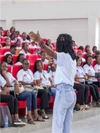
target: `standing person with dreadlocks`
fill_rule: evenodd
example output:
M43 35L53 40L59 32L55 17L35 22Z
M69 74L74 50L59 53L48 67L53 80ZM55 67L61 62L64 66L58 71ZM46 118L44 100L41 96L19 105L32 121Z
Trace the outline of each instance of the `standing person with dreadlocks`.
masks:
M55 102L54 103L53 118L52 129L52 133L69 133L71 132L71 128L73 113L73 109L76 102L76 95L73 88L75 75L76 67L76 56L74 51L72 47L73 43L72 37L68 34L60 34L57 39L56 46L56 48L57 52L52 51L49 47L45 45L43 41L42 41L40 37L39 32L36 34L32 32L30 32L30 37L32 38L39 43L40 47L44 49L44 50L47 54L55 59L57 66L55 77L55 82L57 86Z

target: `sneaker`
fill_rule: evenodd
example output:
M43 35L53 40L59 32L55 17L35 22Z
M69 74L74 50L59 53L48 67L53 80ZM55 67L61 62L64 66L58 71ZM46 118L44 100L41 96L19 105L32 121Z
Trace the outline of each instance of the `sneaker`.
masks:
M79 108L75 106L74 109L76 111L80 111L80 108Z
M14 120L14 124L15 126L19 126L22 127L26 125L26 123L21 121L20 119L18 120Z
M87 110L91 108L87 105L84 105L86 111Z
M96 104L99 108L100 106L100 101L96 102Z

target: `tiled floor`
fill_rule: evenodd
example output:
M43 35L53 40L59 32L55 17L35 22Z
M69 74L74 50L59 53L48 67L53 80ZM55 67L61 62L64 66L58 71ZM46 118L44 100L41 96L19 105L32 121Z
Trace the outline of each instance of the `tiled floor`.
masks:
M74 116L72 128L72 133L100 133L100 108L94 107L93 108L89 109L91 110L85 111L74 112ZM51 133L51 128L52 118L52 114L53 113L49 112L50 119L48 120L45 121L47 122L36 122L36 123L35 127L34 125L29 125L28 123L25 127L19 128L21 127L14 128L16 127L5 129L0 129L0 133Z

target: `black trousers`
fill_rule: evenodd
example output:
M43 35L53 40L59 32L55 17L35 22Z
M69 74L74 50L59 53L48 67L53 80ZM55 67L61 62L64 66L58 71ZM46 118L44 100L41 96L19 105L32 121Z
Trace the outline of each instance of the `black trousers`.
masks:
M81 105L89 103L88 102L88 96L89 86L84 84L82 84L74 83L74 88L78 91L77 102L76 103Z
M47 109L49 106L49 102L51 95L49 91L48 93L48 91L43 89L39 89L38 92L37 97L41 99L41 111L43 109Z
M8 105L11 115L18 114L18 103L16 98L11 95L8 95L0 94L0 102L7 102L8 104Z
M99 101L100 98L99 93L98 86L94 84L89 84L91 94L93 98L96 102Z
M96 86L100 87L100 81L96 81L98 82L93 82L93 84L98 85Z

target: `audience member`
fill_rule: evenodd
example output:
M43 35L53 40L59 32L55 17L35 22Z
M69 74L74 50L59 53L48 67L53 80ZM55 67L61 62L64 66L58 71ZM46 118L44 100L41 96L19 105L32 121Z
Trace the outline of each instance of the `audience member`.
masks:
M16 98L10 95L10 91L8 89L9 85L12 86L12 84L10 84L9 79L13 80L12 79L12 77L10 73L7 72L8 67L6 62L2 62L0 65L0 102L8 102L8 106L11 114L12 116L13 121L14 119L14 125L17 126L24 126L27 124L23 122L19 119L18 110L18 103ZM9 77L10 75L11 77Z
M9 54L16 55L16 45L11 45L10 47L10 51L5 53L4 55Z
M4 57L3 61L4 61L9 65L13 65L13 58L11 54L6 54Z
M29 46L27 42L24 42L22 45L22 50L19 52L22 53L25 55L26 58L26 55L30 55L29 50Z

